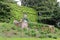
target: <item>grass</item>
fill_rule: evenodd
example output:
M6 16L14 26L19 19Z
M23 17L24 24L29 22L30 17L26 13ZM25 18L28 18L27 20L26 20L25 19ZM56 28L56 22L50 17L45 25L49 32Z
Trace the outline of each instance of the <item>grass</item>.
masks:
M56 39L50 38L6 38L0 37L0 40L60 40L60 38Z
M19 37L22 38L23 37L23 38L26 37L27 38L33 37L32 35L34 35L34 37L37 37L35 36L36 34L39 34L40 36L38 36L38 38L41 38L42 37L43 38L44 37L44 38L47 38L46 36L48 36L48 38L55 38L55 39L60 38L60 31L57 28L56 33L49 33L49 32L47 32L47 30L44 31L44 32L42 32L40 28L41 27L41 25L43 26L43 24L40 24L39 27L38 27L38 24L35 24L35 25L37 25L36 27L34 26L34 24L33 25L29 25L32 27L30 30L23 30L23 32L20 27L15 26L14 24L10 24L10 23L0 23L0 35L1 37L16 37L19 38ZM38 28L38 32L35 31L35 28ZM22 35L22 33L24 34ZM51 37L49 37L50 35ZM44 33L47 33L47 34ZM28 32L28 31L30 31ZM43 33L41 34L41 33ZM48 35L47 35L48 34Z

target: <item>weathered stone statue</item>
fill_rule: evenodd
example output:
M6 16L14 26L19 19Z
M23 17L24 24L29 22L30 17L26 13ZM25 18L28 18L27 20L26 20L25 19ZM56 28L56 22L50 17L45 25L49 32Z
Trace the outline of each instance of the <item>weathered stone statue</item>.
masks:
M24 14L22 20L22 22L21 27L24 28L28 28L28 23L27 14Z
M24 14L22 19L19 20L21 21L17 21L16 18L13 22L16 26L20 26L23 30L23 28L28 28L28 23L27 14Z

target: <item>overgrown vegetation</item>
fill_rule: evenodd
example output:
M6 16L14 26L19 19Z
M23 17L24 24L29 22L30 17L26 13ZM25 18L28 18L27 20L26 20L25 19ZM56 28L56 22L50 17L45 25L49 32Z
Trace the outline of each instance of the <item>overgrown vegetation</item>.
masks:
M53 25L51 24L56 25L58 26L57 24L60 24L59 21L60 23L59 19L60 21L60 11L59 10L60 8L58 4L57 0L24 0L23 4L28 7L34 8L37 12L38 17L37 15L38 19L36 20L41 23L42 21L42 23ZM56 23L56 21L57 21L57 22ZM47 23L47 22L48 22L49 23ZM51 22L51 23L50 24L50 22ZM60 27L60 26L59 26L59 27Z
M24 13L26 13L28 17L28 20L32 22L38 22L36 21L37 19L36 10L35 10L32 8L27 7L23 6L20 7L15 4L10 3L9 6L10 4L11 12L13 16L11 19L15 20L13 19L17 18L15 19L20 20L23 16Z
M43 29L44 31L42 31L42 25L44 27L43 25L45 24L39 24L40 26L39 28L37 24L33 25L32 27L34 27L34 28L31 28L30 26L28 30L27 29L21 29L21 27L15 26L14 24L10 24L10 23L0 23L0 36L2 36L2 37L24 37L25 38L26 37L27 38L28 37L29 38L29 37L37 37L37 38L53 38L56 39L59 38L60 35L59 29L55 28L55 33L52 33L49 31L49 28L46 28L47 27L47 25L45 25L45 29ZM37 25L36 27L35 25ZM35 26L35 27L34 26Z
M20 7L15 4L11 3L7 3L1 2L0 5L1 5L0 9L1 9L0 13L1 17L0 18L0 22L11 22L15 19L20 20L23 16L23 15L25 12L28 16L29 21L36 22L37 17L36 12L37 11L33 9L28 7L22 6Z
M10 22L10 18L12 17L9 5L5 4L7 3L1 2L0 3L0 22Z
M49 29L49 26L47 24L43 24L43 23L38 23L40 21L40 19L50 19L51 17L54 17L59 19L58 17L60 17L60 8L58 7L58 3L56 2L56 0L24 0L23 4L24 4L24 6L18 6L18 5L16 5L15 3L11 3L11 2L8 3L8 1L5 0L0 0L0 1L2 1L2 2L0 2L0 22L2 22L2 23L0 23L0 36L2 36L2 37L37 37L37 38L54 38L54 39L60 38L60 31L59 31L60 29L54 27L55 31L51 33L50 29ZM20 21L20 19L22 18L24 13L26 13L28 15L28 20L30 21L28 22L29 26L28 26L28 29L21 29L21 27L18 26L16 26L13 24L14 19L17 19L18 21ZM37 20L39 20L37 23ZM26 3L24 3L25 1ZM43 13L41 14L41 13ZM50 15L50 14L52 14ZM56 15L58 15L56 16ZM38 13L37 12L38 12ZM41 16L42 15L42 16ZM45 20L44 20L45 21ZM4 22L4 23L3 22ZM7 23L8 22L8 23Z

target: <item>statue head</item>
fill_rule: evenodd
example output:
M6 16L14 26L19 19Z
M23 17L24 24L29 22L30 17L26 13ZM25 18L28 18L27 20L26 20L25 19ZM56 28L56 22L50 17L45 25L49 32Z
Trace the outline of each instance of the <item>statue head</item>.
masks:
M27 14L25 12L23 16L25 18L27 18Z

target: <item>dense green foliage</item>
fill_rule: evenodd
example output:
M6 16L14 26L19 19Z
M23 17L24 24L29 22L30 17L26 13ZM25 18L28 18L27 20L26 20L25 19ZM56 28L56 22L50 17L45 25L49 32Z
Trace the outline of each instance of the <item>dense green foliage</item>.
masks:
M9 22L11 17L12 17L10 10L10 9L9 5L6 4L2 2L0 2L0 22Z
M23 17L24 13L25 12L28 16L28 20L31 21L36 22L37 16L36 15L36 11L34 9L27 7L21 6L20 8L18 5L11 3L7 3L1 2L0 5L1 5L0 8L1 9L0 12L1 18L0 16L0 21L3 22L9 22L10 21L11 22L15 19L19 20Z
M37 37L37 38L54 38L54 39L57 39L57 37L60 38L60 31L59 31L60 30L54 27L54 29L55 31L51 33L50 29L49 29L49 26L47 24L38 23L36 22L38 18L40 20L40 19L45 19L47 18L50 19L50 17L54 17L57 18L60 17L60 8L58 7L58 3L56 2L56 0L24 0L23 3L24 6L19 6L15 4L10 2L9 0L0 0L0 1L2 1L2 2L0 2L0 22L11 22L12 23L14 21L14 19L17 19L19 22L21 18L23 18L24 13L26 13L28 17L27 17L29 21L28 24L29 24L28 29L21 29L22 28L14 25L14 24L10 24L10 23L0 23L0 36L2 36L2 37ZM30 7L32 7L30 8ZM33 8L35 8L33 9ZM37 13L37 12L39 12ZM37 15L39 15L37 16ZM9 3L8 2L9 2ZM39 13L39 14L38 14ZM41 16L42 15L42 16ZM39 17L38 17L39 16Z
M19 20L23 17L24 13L26 13L28 17L27 17L29 21L36 22L37 19L36 10L35 10L32 8L27 7L23 6L19 7L18 5L10 3L9 5L11 9L11 14L14 16L10 19L13 19L10 21L13 21L15 19Z
M0 1L5 2L13 2L13 0L0 0Z
M59 23L60 25L60 8L58 4L57 0L24 0L23 4L28 7L30 7L34 8L37 12L38 17L37 15L38 19L36 20L40 23L51 24L49 25L54 25L58 27L60 27Z
M52 38L56 39L60 37L60 33L59 29L55 28L55 33L51 33L48 29L47 31L48 28L46 28L47 26L46 24L45 29L42 29L45 31L41 31L43 30L41 29L43 25L43 28L45 24L39 24L41 26L39 28L38 25L38 24L36 24L32 26L32 27L36 25L38 26L36 26L37 28L31 28L31 27L27 30L28 29L23 29L22 31L21 27L15 26L14 24L6 23L0 23L0 36L3 37L25 37L23 38L29 37L27 38L31 37L44 38Z
M60 13L59 10L60 8L58 6L57 0L24 0L23 4L28 7L31 7L35 9L38 13L37 12L38 18L39 21L42 17L43 20L44 18L49 19L53 17L55 18L59 18L60 16L59 17ZM41 17L40 18L40 16L41 16Z

